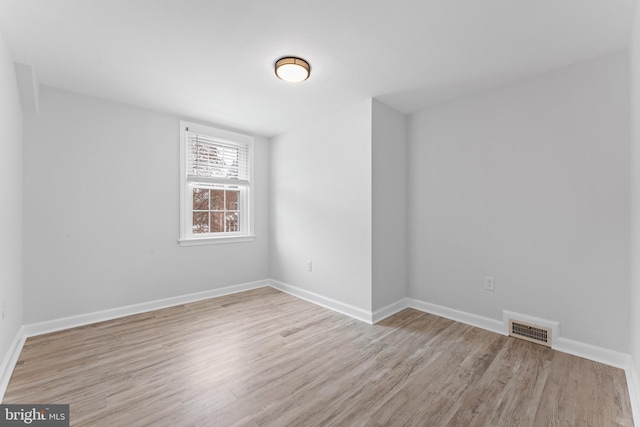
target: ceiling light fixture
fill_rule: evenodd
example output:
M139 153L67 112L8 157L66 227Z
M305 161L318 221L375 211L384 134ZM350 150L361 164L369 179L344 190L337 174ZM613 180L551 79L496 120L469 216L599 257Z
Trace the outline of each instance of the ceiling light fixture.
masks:
M278 78L288 82L301 82L309 78L310 72L310 66L308 62L300 58L294 57L284 57L275 62L275 72Z

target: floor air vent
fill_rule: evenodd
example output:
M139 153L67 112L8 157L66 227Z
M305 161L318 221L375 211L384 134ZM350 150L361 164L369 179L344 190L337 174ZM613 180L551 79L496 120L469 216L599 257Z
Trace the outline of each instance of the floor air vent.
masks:
M509 322L509 335L521 339L551 347L551 340L552 336L550 328L528 324L524 322L511 320Z

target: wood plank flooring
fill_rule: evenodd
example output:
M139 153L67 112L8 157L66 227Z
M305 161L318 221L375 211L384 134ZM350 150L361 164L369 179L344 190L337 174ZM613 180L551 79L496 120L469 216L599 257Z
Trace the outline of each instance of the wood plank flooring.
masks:
M71 426L384 426L633 426L624 371L408 308L373 327L269 288L255 290L35 337L27 340L2 403L70 403Z

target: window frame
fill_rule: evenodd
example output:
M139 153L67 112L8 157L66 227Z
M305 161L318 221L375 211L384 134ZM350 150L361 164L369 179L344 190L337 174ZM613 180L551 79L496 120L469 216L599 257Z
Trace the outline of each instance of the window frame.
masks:
M254 240L253 187L254 168L253 143L255 139L251 136L186 121L180 121L180 229L178 243L182 246L188 246L227 243L245 242ZM202 182L190 182L187 175L187 130L191 133L195 133L217 139L230 144L247 146L248 152L248 185L235 186L229 183L225 184L213 184ZM193 191L195 187L204 188L240 190L238 203L239 221L239 227L246 231L195 234L192 230L193 218Z

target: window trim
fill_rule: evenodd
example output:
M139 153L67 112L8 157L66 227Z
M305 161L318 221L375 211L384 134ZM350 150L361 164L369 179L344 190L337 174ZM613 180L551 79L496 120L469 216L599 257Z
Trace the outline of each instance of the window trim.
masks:
M182 246L189 246L213 244L243 242L255 240L254 229L254 193L253 189L254 169L253 143L255 139L251 136L181 120L180 125L180 225L178 243ZM201 236L194 235L190 229L191 222L188 218L193 215L193 208L188 204L192 200L189 191L192 184L187 177L186 154L187 143L186 132L187 127L190 132L204 135L232 142L238 144L244 144L248 146L249 158L249 184L246 188L246 211L241 213L247 219L243 221L247 229L245 233L223 233L219 236L212 235L211 233Z

